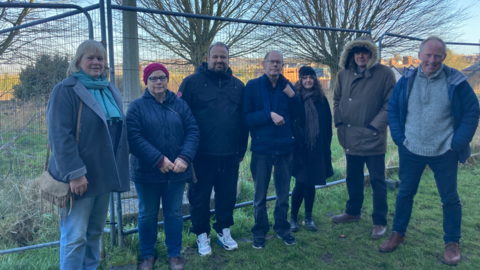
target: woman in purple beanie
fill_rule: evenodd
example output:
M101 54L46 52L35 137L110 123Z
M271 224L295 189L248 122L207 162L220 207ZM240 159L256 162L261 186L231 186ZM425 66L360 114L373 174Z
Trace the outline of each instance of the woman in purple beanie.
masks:
M200 138L200 132L192 113L187 104L168 89L169 73L165 66L159 63L153 63L144 68L143 79L147 87L143 95L131 103L126 116L128 139L131 154L130 163L130 179L134 182L139 201L139 211L138 224L140 243L141 262L138 269L145 270L153 269L159 209L161 198L164 222L165 243L167 247L168 259L171 269L184 269L185 264L180 256L182 241L183 220L182 215L182 200L186 181L192 178L192 168L190 164L196 153Z

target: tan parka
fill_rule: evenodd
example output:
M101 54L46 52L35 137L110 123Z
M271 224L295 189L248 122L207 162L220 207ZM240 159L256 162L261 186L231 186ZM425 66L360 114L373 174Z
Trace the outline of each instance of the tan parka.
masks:
M369 36L363 36L347 44L341 56L340 65L342 69L339 73L337 79L334 92L334 120L340 145L344 148L345 153L350 155L369 156L378 155L386 153L386 145L388 118L387 111L389 98L396 83L395 77L393 71L388 67L378 63L378 49ZM358 72L351 49L355 47L365 47L372 52L372 56L368 63L365 71L361 73Z

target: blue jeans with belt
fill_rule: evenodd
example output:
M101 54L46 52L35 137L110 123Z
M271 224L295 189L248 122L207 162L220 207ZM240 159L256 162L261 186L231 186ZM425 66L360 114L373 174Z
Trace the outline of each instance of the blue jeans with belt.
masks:
M165 243L167 247L168 258L180 256L182 241L183 222L182 207L182 200L186 182L181 180L180 182L164 183L150 183L134 182L139 201L139 211L138 224L140 244L140 251L142 259L154 257L155 246L158 232L157 227L160 203L160 197L162 200L162 204L164 223Z
M401 185L396 200L396 208L392 230L404 235L411 217L414 196L417 192L421 176L427 164L433 171L437 187L443 206L443 219L444 239L445 243L454 242L459 243L461 236L461 230L462 208L457 190L457 177L459 156L457 152L452 151L448 151L442 155L431 157L417 155L409 151L404 145L399 147L399 159L400 163L399 174Z
M105 194L93 197L85 198L74 202L70 215L66 215L65 219L61 218L60 225L61 236L60 241L60 269L65 270L92 270L97 269L100 261L100 253L99 244L106 221L109 201L109 192ZM71 209L67 206L66 213Z

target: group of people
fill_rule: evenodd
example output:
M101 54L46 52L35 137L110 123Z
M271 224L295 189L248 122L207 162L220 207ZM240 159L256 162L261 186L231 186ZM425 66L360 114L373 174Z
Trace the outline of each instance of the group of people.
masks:
M239 164L243 159L251 136L251 171L254 184L254 204L253 249L264 249L266 236L270 229L266 204L267 193L272 173L276 196L273 230L286 245L297 244L292 232L301 230L297 215L303 201L305 212L304 228L313 231L317 230L312 214L316 185L326 185L326 179L334 175L331 158L332 125L337 128L338 139L346 154L348 199L345 212L332 218L335 223L360 221L364 196L364 165L368 167L373 194L373 239L380 239L387 233L387 189L385 179L385 155L387 148L387 126L390 125L391 135L399 149L401 186L398 194L392 231L380 246L382 252L394 251L404 240L413 202L422 173L427 165L433 170L444 209L445 263L455 265L460 261L459 242L460 238L461 206L457 190L458 161L465 162L470 153L470 142L476 130L480 114L478 99L462 73L443 64L446 54L446 44L437 37L429 37L421 43L419 54L420 66L406 72L397 84L391 69L378 63L378 49L372 40L365 36L347 44L341 56L341 69L335 83L333 113L333 124L329 103L313 68L306 66L300 68L298 81L293 85L282 74L284 60L281 51L269 51L262 62L265 74L244 84L233 75L229 63L229 47L219 41L209 48L207 62L200 65L195 73L184 79L177 94L167 89L171 73L160 63L151 63L143 70L143 80L146 86L143 96L132 102L125 116L120 93L108 80L108 68L105 48L99 43L90 39L81 44L67 71L67 78L55 87L50 98L47 111L48 138L52 149L49 171L55 179L69 184L76 201L67 207L67 215L61 220L60 269L96 269L99 263L99 242L107 216L109 193L128 191L133 180L139 201L138 223L141 259L138 269L153 269L160 200L162 205L168 260L172 269L183 269L185 264L180 255L183 228L182 207L183 196L187 181L193 233L197 235L198 252L200 256L211 255L210 199L213 187L215 194L215 229L218 244L227 250L239 249L231 234L230 227L234 225L233 211L236 199ZM80 100L83 104L78 143L75 139ZM288 218L291 175L296 179L291 202L290 222Z

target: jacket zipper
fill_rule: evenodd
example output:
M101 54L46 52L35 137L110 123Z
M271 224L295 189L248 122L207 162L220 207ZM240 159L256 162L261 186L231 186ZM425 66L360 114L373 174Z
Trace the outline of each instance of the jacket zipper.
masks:
M219 79L219 88L221 88L221 79Z

